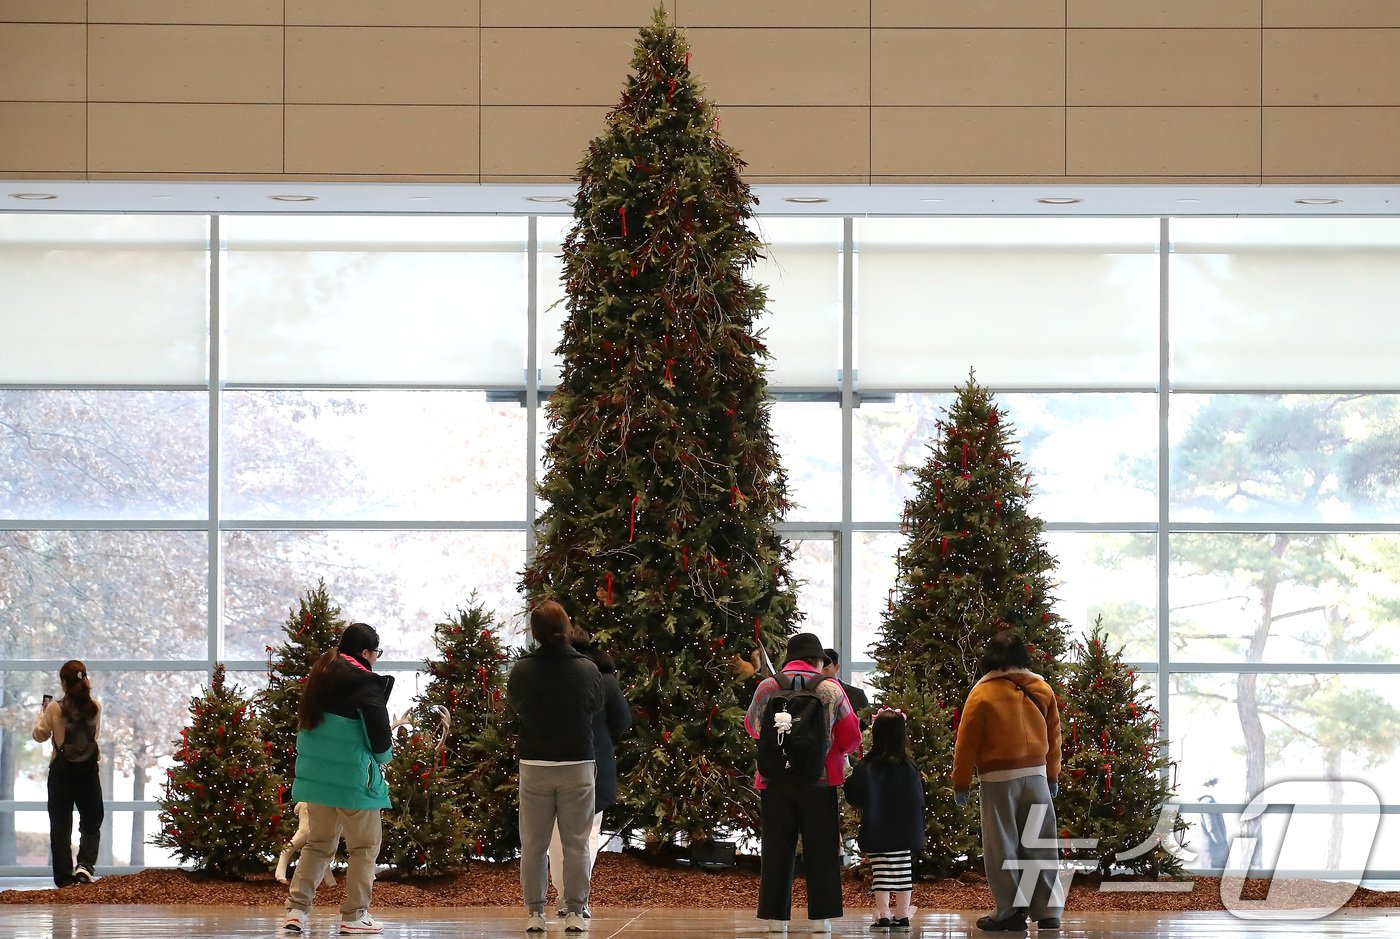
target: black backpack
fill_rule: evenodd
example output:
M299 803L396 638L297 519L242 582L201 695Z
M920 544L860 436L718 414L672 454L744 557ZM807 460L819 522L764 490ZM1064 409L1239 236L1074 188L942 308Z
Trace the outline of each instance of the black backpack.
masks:
M779 687L764 703L757 748L759 771L767 782L807 785L825 782L825 763L830 744L830 732L825 704L814 691L828 676L789 675L781 673L774 678ZM809 677L817 680L807 685Z
M95 760L99 752L91 718L73 718L64 714L66 725L63 745L59 748L59 752L68 762L81 763Z

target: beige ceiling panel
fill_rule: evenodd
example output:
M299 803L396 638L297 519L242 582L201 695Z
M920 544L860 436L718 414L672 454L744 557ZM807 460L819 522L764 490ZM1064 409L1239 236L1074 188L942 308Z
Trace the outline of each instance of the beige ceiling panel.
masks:
M941 0L935 3L928 0L873 0L871 7L872 25L876 27L975 27L1030 28L1063 27L1065 22L1065 0Z
M480 3L475 0L343 0L286 0L286 25L401 26L475 26L479 25Z
M285 4L280 0L172 0L92 0L88 5L88 22L96 24L114 23L211 25L222 24L253 25L282 25Z
M1400 105L1400 29L1269 29L1264 33L1264 105Z
M1400 27L1400 4L1393 0L1263 0L1263 26L1268 27Z
M750 28L742 29L688 29L692 45L692 74L706 85L714 101L721 105L865 105L869 103L869 31L865 29L782 29Z
M292 103L360 104L477 104L479 91L479 31L473 28L432 28L292 27L287 30L286 63L287 102Z
M425 175L475 176L479 168L477 107L346 106L292 105L286 109L286 172L297 174Z
M629 73L634 33L629 29L502 28L481 30L481 101L483 105L615 105Z
M1055 29L876 29L872 41L872 100L875 105L1060 105L1064 104L1064 30Z
M650 23L657 4L656 0L552 0L548 2L512 0L481 0L481 23L482 27L625 27L635 31ZM667 0L664 5L668 14L674 22L677 4L676 0Z
M88 107L89 170L93 172L138 173L264 174L283 172L283 109L280 105L162 104L93 104Z
M866 4L853 3L848 0L770 0L756 3L751 0L679 0L676 22L683 27L732 27L736 26L805 28L828 27L867 27L870 22L870 10Z
M1260 115L1258 107L1070 107L1067 118L1067 170L1070 175L1101 177L1258 177L1260 170Z
M1041 178L1064 175L1064 109L1056 107L877 107L871 110L871 170L874 177L953 177L973 179L1021 176Z
M0 102L0 173L78 172L86 169L85 105L81 103L55 102Z
M605 107L567 106L511 107L482 107L481 112L481 175L502 178L572 178L589 142L604 131Z
M1396 153L1400 153L1400 107L1290 107L1264 109L1264 174L1277 177L1294 176L1327 179L1348 179L1352 177L1380 177L1397 175Z
M72 24L21 23L0 23L0 99L24 101L80 101L85 99L86 39L86 26Z
M1136 106L1167 105L1257 105L1259 101L1261 57L1259 31L1242 29L1201 29L1179 30L1139 29L1078 29L1069 31L1067 62L1068 104Z
M244 26L105 25L89 27L89 94L92 101L117 102L204 103L278 103L282 102L283 63L283 31L280 27Z
M1258 28L1261 22L1260 0L1067 0L1068 27L1101 28Z
M748 166L744 173L745 177L867 178L869 174L869 109L853 107L729 107L722 110L721 132L726 140L738 150Z
M33 0L0 0L0 22L82 23L86 21L88 3L83 0L46 0L40 3Z

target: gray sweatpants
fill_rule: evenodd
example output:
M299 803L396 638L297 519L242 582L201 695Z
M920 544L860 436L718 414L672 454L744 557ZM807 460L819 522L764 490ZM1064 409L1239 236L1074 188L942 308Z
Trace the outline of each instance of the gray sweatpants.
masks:
M596 763L590 762L555 765L519 764L519 823L521 843L520 875L523 897L529 912L545 912L548 877L548 854L552 833L557 821L564 858L564 905L568 911L583 913L588 903L592 861L588 845L594 814Z
M1026 910L1031 920L1060 916L1063 911L1063 901L1055 905L1053 892L1057 871L1057 822L1046 776L1035 775L1002 782L980 782L980 801L984 861L987 880L995 904L994 919L1010 918L1018 909ZM1034 805L1046 806L1043 817L1034 831L1027 831ZM1028 894L1017 903L1017 888L1023 877L1027 880ZM1009 861L1014 865L1008 869L1004 864Z

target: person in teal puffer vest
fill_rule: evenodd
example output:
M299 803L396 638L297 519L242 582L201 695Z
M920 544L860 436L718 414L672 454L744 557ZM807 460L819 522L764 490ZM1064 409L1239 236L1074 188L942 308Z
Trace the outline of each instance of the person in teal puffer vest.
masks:
M344 630L338 648L326 652L313 666L300 700L293 800L308 803L310 833L290 888L284 929L304 933L314 893L332 859L341 833L350 854L339 930L341 934L380 934L383 928L368 913L381 837L381 810L391 806L382 766L391 760L392 744L387 704L394 678L373 673L373 665L381 655L378 632L365 623L353 623Z

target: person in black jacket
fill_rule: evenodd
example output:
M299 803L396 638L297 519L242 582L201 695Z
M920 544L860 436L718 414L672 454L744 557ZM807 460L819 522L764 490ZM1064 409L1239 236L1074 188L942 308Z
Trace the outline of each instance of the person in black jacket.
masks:
M874 921L875 928L909 929L912 891L912 853L923 848L925 836L923 784L919 772L908 756L906 745L907 719L901 710L882 708L874 715L871 752L857 764L845 787L847 801L862 812L857 843L873 865Z
M527 911L527 932L543 932L546 928L547 857L552 829L557 821L563 846L566 932L582 932L588 929L584 914L589 896L591 863L587 848L594 815L596 774L593 725L604 706L604 682L596 665L569 644L570 618L557 601L543 601L530 612L531 633L539 646L518 658L507 681L507 704L517 717L519 773L520 880Z
M852 709L856 713L860 727L863 731L869 727L868 711L869 707L869 701L865 692L860 688L850 684L839 678L840 666L839 654L835 649L827 648L823 650L824 660L823 674L839 681L848 698Z
M617 800L617 779L615 747L616 740L632 726L630 706L616 677L616 664L612 657L592 644L591 635L576 626L571 630L570 645L594 662L602 675L604 691L604 707L595 718L593 728L596 765L594 816L588 844L591 870L599 851L604 811ZM566 896L562 845L557 822L550 845L550 877L559 898ZM559 909L559 915L567 915L567 909ZM583 915L587 918L592 915L586 908Z

